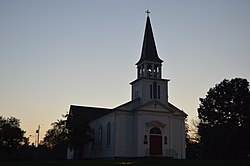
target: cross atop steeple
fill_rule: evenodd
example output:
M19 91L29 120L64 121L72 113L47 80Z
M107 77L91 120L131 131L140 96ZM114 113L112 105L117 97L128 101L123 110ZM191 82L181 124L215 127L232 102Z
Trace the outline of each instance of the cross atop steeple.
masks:
M144 12L148 15L146 16L149 16L150 12L148 9Z

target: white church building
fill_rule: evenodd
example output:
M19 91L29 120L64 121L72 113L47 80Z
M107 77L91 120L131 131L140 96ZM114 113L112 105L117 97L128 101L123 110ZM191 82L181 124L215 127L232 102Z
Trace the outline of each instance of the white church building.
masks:
M89 107L74 105L70 105L69 116L77 116L82 113L88 113L91 118L90 126L94 132L94 139L95 141L85 146L85 158L112 158L151 157L163 157L177 159L186 159L185 140L185 121L187 114L172 104L168 100L168 85L169 79L162 78L162 65L163 61L159 57L157 51L149 15L147 14L145 30L140 60L136 63L137 69L137 78L130 83L132 88L131 101L111 109L95 107ZM73 151L68 150L68 159L72 158Z

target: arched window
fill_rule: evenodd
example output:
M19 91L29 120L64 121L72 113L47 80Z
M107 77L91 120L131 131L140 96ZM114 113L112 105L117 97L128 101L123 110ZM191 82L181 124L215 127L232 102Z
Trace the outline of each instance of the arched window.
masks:
M150 130L150 134L161 134L161 130L159 129L160 128L154 127Z
M99 149L103 148L102 147L102 126L100 124L99 129L99 133L98 137L99 145Z
M111 126L109 121L107 124L107 147L110 147L111 131Z

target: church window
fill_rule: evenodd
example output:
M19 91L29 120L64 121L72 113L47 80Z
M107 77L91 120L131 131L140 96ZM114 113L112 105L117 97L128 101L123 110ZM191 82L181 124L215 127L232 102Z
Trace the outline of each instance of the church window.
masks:
M150 97L152 100L152 83L150 86Z
M167 144L167 136L165 136L164 139L164 144Z
M95 146L95 129L91 130L93 131L93 136L94 140L92 141L91 148L92 152L93 151Z
M142 143L147 144L148 144L148 138L146 134L144 137L144 142Z
M153 98L156 99L157 99L157 82L153 82Z
M107 147L110 147L111 131L111 126L109 121L107 124Z
M160 85L158 85L158 99L160 99Z
M150 130L150 134L161 134L161 130L159 129L160 128L154 127Z
M98 137L99 145L99 149L103 148L102 147L102 126L100 124L99 129L99 133Z

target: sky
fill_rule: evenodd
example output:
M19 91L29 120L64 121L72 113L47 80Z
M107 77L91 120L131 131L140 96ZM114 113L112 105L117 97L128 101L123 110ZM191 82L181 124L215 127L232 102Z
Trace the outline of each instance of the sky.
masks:
M68 112L70 105L77 105L109 108L113 108L131 100L131 88L129 83L136 79L136 68L135 64L140 58L146 18L145 10L149 9L152 26L159 57L164 60L163 65L163 78L170 79L169 86L169 101L188 114L188 120L197 119L197 109L199 105L199 98L204 98L208 90L225 79L244 78L250 81L250 0L244 0L100 0L0 0L0 116L8 117L12 116L20 119L22 129L26 131L26 136L30 136L30 141L34 142L36 129L41 125L41 137L43 137L46 131L51 128L51 124Z

